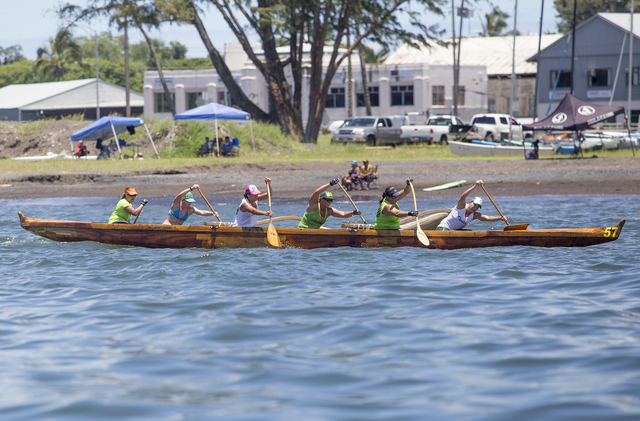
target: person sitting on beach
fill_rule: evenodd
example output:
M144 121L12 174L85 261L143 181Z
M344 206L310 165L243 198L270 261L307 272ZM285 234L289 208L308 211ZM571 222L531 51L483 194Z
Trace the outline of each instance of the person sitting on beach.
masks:
M380 200L380 205L376 215L376 219L374 229L393 229L398 230L400 229L399 220L402 217L419 215L417 211L408 211L410 212L401 211L397 202L411 192L410 184L413 180L411 178L407 178L405 188L400 192L397 191L395 187L387 187L384 191Z
M208 136L207 138L206 136L205 141L197 152L197 156L199 157L201 156L208 155L211 151L213 147L213 142L209 140Z
M342 180L342 184L346 187L346 190L352 190L356 189L358 180L361 175L361 171L357 164L356 160L351 161L351 168L346 176L344 176Z
M194 184L193 186L180 192L174 199L166 220L163 223L163 225L182 225L187 220L190 215L195 214L202 216L217 216L217 213L209 211L200 210L193 206L190 205L195 202L192 192L194 190L199 190L199 184Z
M321 186L316 189L310 198L305 212L297 228L308 228L319 229L325 223L329 216L333 216L341 218L349 218L360 213L355 210L348 212L342 212L330 206L334 200L332 192L325 191L339 182L339 178L335 178L328 183Z
M375 176L374 169L369 163L368 159L363 160L363 165L360 169L361 174L360 177L360 184L363 189L370 190L370 183L374 180ZM365 187L364 183L367 183Z
M258 215L269 216L269 217L273 216L273 212L269 211L262 211L258 209L258 202L267 199L269 194L260 192L255 185L248 185L245 189L244 197L240 205L237 210L233 226L240 227L256 227L257 223ZM265 178L264 180L271 195L273 195L273 191L271 187L271 181L269 178Z
M455 208L452 209L448 216L443 219L437 227L437 230L462 230L473 220L477 219L482 221L493 222L502 220L506 222L508 218L504 217L490 216L481 214L478 210L481 208L482 200L480 197L476 197L467 203L466 200L470 193L477 187L484 184L482 180L477 180L474 185L462 193Z
M130 215L138 216L144 207L148 202L147 200L143 200L138 208L134 209L131 205L134 201L137 195L135 188L131 187L126 187L120 201L117 204L108 221L108 224L129 224Z
M79 159L79 157L88 155L89 153L87 149L82 140L80 140L75 152L74 151L74 156L77 156Z

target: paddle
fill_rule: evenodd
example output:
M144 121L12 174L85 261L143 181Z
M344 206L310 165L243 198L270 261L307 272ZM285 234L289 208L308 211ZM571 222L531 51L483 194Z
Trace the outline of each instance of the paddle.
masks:
M507 220L505 222L507 226L503 229L506 231L511 230L526 230L526 229L529 224L510 225ZM481 183L481 186L485 193L492 203L501 216L504 218L504 216L485 188Z
M430 243L428 238L424 232L423 231L420 225L418 216L416 215L415 220L416 218L416 233L418 240L424 245L428 247ZM413 199L414 205L414 209L417 213L417 205L415 193L413 185L411 181L409 181L409 185L411 188Z
M276 247L280 247L281 243L272 221L274 219L270 216L268 229L267 230L267 239L270 245ZM271 201L270 186L267 182L267 190L269 206L269 210L271 213Z
M214 210L209 202L205 196L202 192L199 187L197 189L200 193L207 204L218 220L219 222L223 222L221 220L217 214Z
M141 213L144 208L144 205L136 217L133 223L133 224L137 224L136 223Z
M257 225L262 225L271 222L275 222L287 220L292 220L301 221L302 218L298 216L281 216L277 217L271 219L273 220L262 220L257 222Z
M363 222L364 223L366 224L366 222L364 218L349 195L346 190L342 185L340 182L336 183L340 186L344 193L352 204L355 209L359 214L359 215Z

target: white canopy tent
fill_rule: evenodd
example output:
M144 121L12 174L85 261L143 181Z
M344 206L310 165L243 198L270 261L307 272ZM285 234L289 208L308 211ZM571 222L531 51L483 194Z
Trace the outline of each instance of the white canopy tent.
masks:
M216 103L209 103L201 106L175 115L172 130L170 148L170 157L172 148L175 130L175 120L215 120L216 139L218 139L218 120L242 120L249 121L253 151L255 157L255 146L252 125L251 115L244 111L231 107ZM217 146L217 154L220 155L220 147L219 142L216 142Z

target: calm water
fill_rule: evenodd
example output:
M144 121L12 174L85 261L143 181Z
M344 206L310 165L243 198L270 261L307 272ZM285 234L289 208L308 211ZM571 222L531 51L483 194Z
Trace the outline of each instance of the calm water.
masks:
M619 241L584 249L542 249L519 247L450 251L412 249L226 250L157 250L90 243L55 243L20 229L17 210L31 217L105 222L117 200L93 198L0 201L0 391L0 420L33 420L142 419L155 420L413 420L436 419L475 420L640 420L640 243L638 235L638 196L495 198L502 211L515 223L531 222L531 228L611 226L628 219ZM138 222L161 222L167 213L170 198L153 199ZM225 221L232 220L239 199L208 198ZM304 202L274 202L276 215L302 215ZM455 205L456 198L420 201L420 210ZM366 216L375 214L376 202L358 203ZM474 221L473 230L502 226ZM347 201L335 205L344 210L351 209ZM484 211L496 214L487 200ZM191 224L206 220L194 215ZM338 226L341 220L333 219L328 226Z

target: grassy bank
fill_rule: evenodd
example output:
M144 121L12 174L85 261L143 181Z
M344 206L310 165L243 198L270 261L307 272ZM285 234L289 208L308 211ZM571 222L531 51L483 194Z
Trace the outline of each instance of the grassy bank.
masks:
M306 144L297 142L281 132L278 126L260 123L253 123L253 132L255 143L251 143L251 130L249 125L239 125L228 122L220 123L220 136L239 137L241 146L241 155L233 158L195 157L195 151L199 149L205 137L215 138L214 122L190 122L176 124L175 141L170 144L172 120L150 120L148 126L160 153L161 159L156 159L153 150L146 149L144 161L122 160L116 159L95 161L73 160L51 160L30 162L7 160L0 160L0 168L4 173L17 174L37 173L42 174L75 173L129 173L170 172L176 170L206 171L206 169L226 164L249 164L282 162L293 163L318 162L348 162L354 159L361 163L364 158L368 159L374 164L386 161L419 160L463 160L488 159L483 157L462 157L452 154L447 146L431 145L404 145L393 148L370 148L363 145L332 145L330 141L331 135L320 135L317 144ZM628 149L617 151L600 151L593 153L585 153L585 158L595 155L599 157L617 157L632 156L632 151ZM139 129L135 135L124 133L118 136L128 143L133 141L147 145L146 132ZM20 127L19 131L30 136L41 131L43 122L30 122ZM521 160L522 156L508 157L490 157L491 160ZM570 156L553 156L571 160Z

